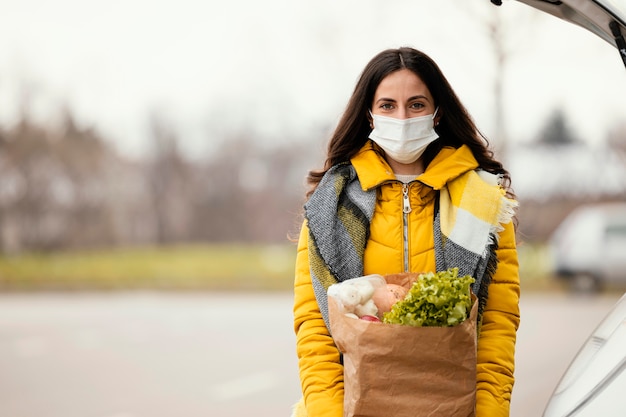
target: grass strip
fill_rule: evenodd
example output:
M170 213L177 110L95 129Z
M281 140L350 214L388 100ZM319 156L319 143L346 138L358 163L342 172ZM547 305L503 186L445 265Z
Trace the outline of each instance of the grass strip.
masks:
M160 289L185 290L190 289L249 290L279 290L292 288L296 248L292 245L249 245L230 244L226 245L191 245L109 249L81 251L24 254L13 256L0 256L0 290L73 290Z

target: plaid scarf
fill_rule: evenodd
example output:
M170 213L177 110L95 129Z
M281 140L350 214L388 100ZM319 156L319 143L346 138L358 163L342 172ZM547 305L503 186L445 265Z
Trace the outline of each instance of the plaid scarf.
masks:
M484 171L468 171L449 183L440 191L434 221L435 255L437 272L454 267L459 268L459 275L470 275L476 279L472 289L479 299L479 324L488 294L488 287L497 266L496 250L498 243L498 234L513 217L517 202L505 197L505 191L498 185L499 177ZM369 238L369 227L373 216L376 199L376 189L363 191L352 164L343 163L329 169L304 207L309 229L309 249L310 271L316 299L327 327L329 328L327 290L332 284L363 275L363 259L365 247Z

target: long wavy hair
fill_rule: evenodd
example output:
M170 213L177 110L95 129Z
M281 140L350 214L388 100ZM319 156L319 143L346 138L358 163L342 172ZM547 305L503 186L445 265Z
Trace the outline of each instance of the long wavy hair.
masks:
M407 47L396 49L388 49L377 54L365 67L357 83L345 110L328 144L327 155L323 169L310 171L306 180L310 187L306 197L311 195L327 171L334 165L349 161L365 144L371 131L370 122L367 116L372 104L375 92L382 80L391 73L405 68L415 73L426 85L430 91L438 108L439 122L435 129L439 138L429 145L423 155L425 168L444 146L458 148L463 145L468 145L481 168L491 173L502 175L503 185L510 197L514 197L510 176L501 163L495 160L487 139L478 129L467 110L462 104L438 66L431 58L421 51Z

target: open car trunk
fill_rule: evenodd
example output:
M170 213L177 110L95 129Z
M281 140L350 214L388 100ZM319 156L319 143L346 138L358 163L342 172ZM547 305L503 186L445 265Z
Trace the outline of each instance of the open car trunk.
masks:
M626 1L622 0L516 0L537 9L555 16L561 19L580 26L590 31L612 45L616 47L626 67ZM497 5L501 5L503 0L490 0Z

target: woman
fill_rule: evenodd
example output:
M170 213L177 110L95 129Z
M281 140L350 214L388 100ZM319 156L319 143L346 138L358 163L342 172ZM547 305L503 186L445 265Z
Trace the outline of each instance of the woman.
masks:
M476 413L477 417L503 417L509 415L509 406L514 379L514 350L519 319L519 276L513 217L515 207L509 174L493 156L484 139L435 62L422 52L409 48L385 50L372 59L365 68L329 144L324 170L310 172L308 180L311 187L305 207L305 218L298 245L294 291L294 321L303 398L294 408L294 416L341 417L343 413L343 372L340 354L328 330L327 287L333 283L364 275L435 271L459 266L459 274L469 274L476 278L473 288L479 299L479 335L477 352Z

